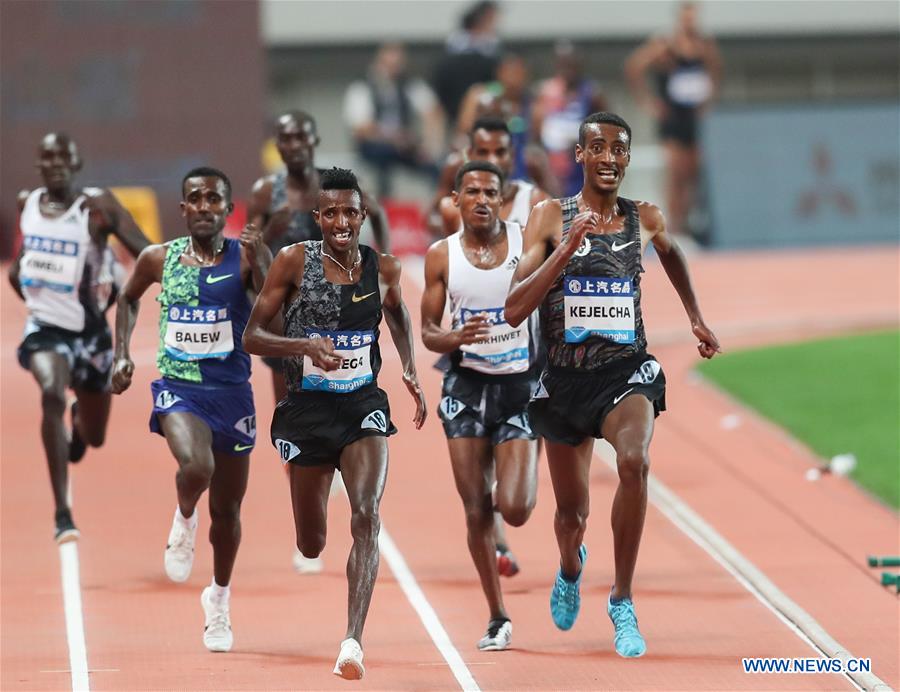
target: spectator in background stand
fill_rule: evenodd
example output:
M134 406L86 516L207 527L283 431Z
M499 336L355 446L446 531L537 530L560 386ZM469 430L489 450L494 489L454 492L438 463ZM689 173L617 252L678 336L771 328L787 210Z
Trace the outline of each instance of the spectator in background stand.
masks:
M627 80L637 102L657 120L659 136L662 141L666 158L666 215L670 233L681 237L688 232L687 224L698 182L700 164L699 121L715 99L721 83L721 59L714 39L702 35L699 30L696 7L692 2L679 5L677 25L672 35L652 38L642 45L628 58L625 68ZM648 87L647 76L651 71L657 84L655 90Z
M499 11L498 3L485 0L471 6L462 17L460 30L450 35L446 43L446 53L437 65L433 82L438 97L451 126L457 119L463 99L467 91L473 84L488 82L494 79L498 65L500 52L500 42L496 32L496 27Z
M607 110L607 103L598 86L584 74L582 62L573 45L567 41L558 43L555 50L556 62L556 74L542 83L532 113L532 129L547 152L551 170L559 180L564 196L576 195L583 185L582 166L575 161L575 147L581 122L591 113Z
M362 160L376 168L379 197L390 197L392 190L392 171L398 164L437 177L436 152L441 148L443 137L443 116L434 94L424 81L408 76L405 49L401 44L391 43L380 47L365 81L351 83L346 93L344 107L345 120L350 127Z

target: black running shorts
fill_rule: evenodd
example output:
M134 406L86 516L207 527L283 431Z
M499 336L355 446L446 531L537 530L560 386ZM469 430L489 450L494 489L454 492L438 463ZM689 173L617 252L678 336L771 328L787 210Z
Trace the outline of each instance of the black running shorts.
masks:
M603 422L612 409L627 396L634 394L644 395L653 405L655 417L665 410L665 376L659 364L652 355L642 353L595 373L584 371L556 370L550 368L544 372L528 408L533 430L550 441L575 446L580 444L588 437L600 438Z
M26 325L22 341L17 350L18 361L23 368L30 369L31 356L36 352L51 351L62 355L67 361L70 371L70 386L74 389L80 389L96 392L109 391L113 361L113 346L111 333L106 323L99 327L79 332L74 332L56 327L41 324L29 318Z
M351 393L341 394L326 392L292 392L277 404L271 427L271 440L283 462L307 466L331 464L340 469L340 456L344 447L364 437L393 435L398 431L391 421L388 399L385 392L373 384Z
M490 438L493 446L515 439L536 440L529 422L527 407L535 384L533 379L517 379L493 384L455 369L448 371L444 378L441 401L437 412L442 421L446 437L450 439L467 437Z

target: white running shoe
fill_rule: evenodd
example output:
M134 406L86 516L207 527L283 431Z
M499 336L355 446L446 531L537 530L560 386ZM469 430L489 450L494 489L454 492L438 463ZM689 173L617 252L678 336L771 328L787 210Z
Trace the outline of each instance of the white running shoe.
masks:
M339 654L333 672L336 675L348 680L356 680L360 679L364 676L365 670L363 663L363 652L359 643L354 638L348 638L342 642Z
M227 652L231 650L233 642L233 636L230 621L228 600L218 603L213 600L211 593L212 589L208 585L201 594L201 602L205 615L205 626L203 640L207 650L214 652Z
M321 573L325 567L321 557L309 558L303 555L299 549L295 549L292 561L294 569L300 574L312 574Z
M193 518L186 519L182 516L180 509L176 506L175 515L170 533L168 538L164 561L166 574L173 582L183 582L187 580L191 573L194 556L194 548L198 524L197 511L195 507Z
M494 619L489 622L486 633L478 643L478 649L482 651L501 651L507 649L511 641L512 625L510 619Z
M331 485L329 491L329 499L334 497L340 494L345 488L340 471L336 470L333 476Z

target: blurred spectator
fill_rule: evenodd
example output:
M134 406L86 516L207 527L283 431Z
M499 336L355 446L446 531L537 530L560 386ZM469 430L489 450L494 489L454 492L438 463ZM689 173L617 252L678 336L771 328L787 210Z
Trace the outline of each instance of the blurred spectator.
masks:
M456 146L461 150L469 145L470 130L477 119L487 117L502 118L506 123L510 135L514 159L511 174L512 178L531 181L552 194L559 194L558 182L550 170L546 151L532 143L532 110L534 98L530 85L530 76L527 64L521 56L507 53L498 66L495 80L482 84L475 84L468 90L461 106L457 123Z
M626 78L637 102L657 120L659 135L665 150L667 172L666 176L667 226L672 233L682 234L687 231L688 215L693 205L699 176L700 148L698 137L698 120L715 99L721 82L721 61L715 41L701 34L698 27L696 6L692 3L684 3L679 6L677 23L672 35L652 38L636 49L626 62ZM654 73L655 89L648 87L648 72Z
M548 155L551 170L559 180L564 197L574 195L580 191L583 183L582 168L575 160L574 147L578 140L579 126L586 116L594 112L606 110L606 101L598 86L584 74L582 61L571 42L562 42L556 45L556 71L554 76L541 84L533 111L533 129Z
M443 135L443 116L434 94L424 81L408 76L405 50L401 44L384 44L378 51L365 80L352 83L347 89L344 105L345 120L351 129L361 158L376 168L378 195L384 198L391 195L393 169L400 165L437 177L436 154L442 147Z
M450 35L446 43L446 52L436 67L433 83L442 107L451 124L457 120L461 103L467 90L474 84L494 80L500 52L500 42L496 32L496 27L499 11L498 4L489 0L483 0L471 6L462 17L460 30Z

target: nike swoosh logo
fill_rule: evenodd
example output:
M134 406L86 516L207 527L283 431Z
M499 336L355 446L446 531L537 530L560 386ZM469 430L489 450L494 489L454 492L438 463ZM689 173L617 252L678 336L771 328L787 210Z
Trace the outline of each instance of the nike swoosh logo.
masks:
M634 388L634 387L627 389L624 393L613 399L613 405L615 405L631 392Z
M375 292L374 291L362 296L358 296L354 293L352 297L352 302L356 303L362 301L375 294Z
M239 452L245 451L253 448L253 444L248 445L236 444L234 447L234 451Z
M615 240L612 245L612 251L617 252L631 245L637 241L630 241L626 243L619 245Z
M223 275L214 277L211 275L207 275L206 280L206 284L214 284L233 276L233 274L227 274Z

